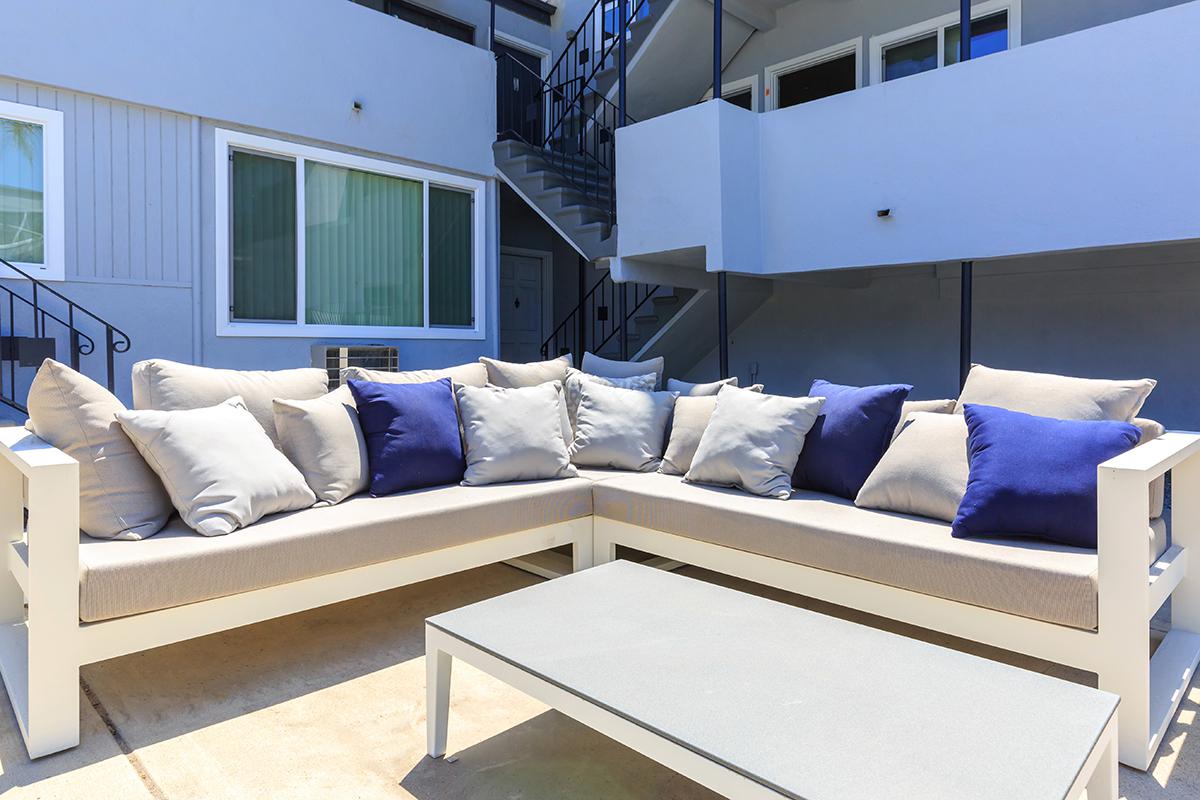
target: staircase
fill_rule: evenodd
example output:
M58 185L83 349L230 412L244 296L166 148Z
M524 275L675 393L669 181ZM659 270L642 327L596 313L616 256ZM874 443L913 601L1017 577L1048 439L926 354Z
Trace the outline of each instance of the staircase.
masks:
M0 425L21 423L27 416L26 401L30 384L44 359L55 358L105 384L110 392L115 388L115 355L129 351L132 342L126 333L73 301L50 286L5 260L0 258L0 351Z

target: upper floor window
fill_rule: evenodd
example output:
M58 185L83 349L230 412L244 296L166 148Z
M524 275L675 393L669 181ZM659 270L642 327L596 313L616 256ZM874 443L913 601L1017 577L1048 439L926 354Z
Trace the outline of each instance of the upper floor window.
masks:
M959 15L954 13L871 38L872 61L871 70L873 83L892 80L954 64L960 60L961 30ZM1020 0L992 0L972 6L971 57L976 58L1009 49L1020 45Z
M63 115L59 111L9 102L0 101L0 257L38 278L61 280L64 276L64 178Z
M481 181L228 131L217 131L218 162L228 166L217 171L218 252L225 256L218 270L218 328L223 335L282 336L378 336L420 338L482 338L483 330L484 213Z
M397 18L468 44L474 44L475 28L466 23L405 0L386 0L383 12Z

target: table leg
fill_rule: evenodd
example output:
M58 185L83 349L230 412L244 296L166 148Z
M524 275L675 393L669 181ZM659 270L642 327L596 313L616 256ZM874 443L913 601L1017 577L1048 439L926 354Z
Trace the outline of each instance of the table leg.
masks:
M427 678L427 740L428 754L435 759L445 755L447 743L452 656L438 649L427 647L426 656Z
M1087 784L1087 800L1118 800L1118 766L1116 736L1110 738L1102 745L1103 750L1093 773Z

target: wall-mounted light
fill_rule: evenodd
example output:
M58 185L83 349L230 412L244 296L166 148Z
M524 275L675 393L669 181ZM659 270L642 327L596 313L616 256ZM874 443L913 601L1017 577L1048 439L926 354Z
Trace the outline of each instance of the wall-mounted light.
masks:
M363 109L363 104L361 100L356 99L352 103L352 110L356 113L360 113Z
M876 211L877 218L890 218L892 209L888 208L883 208Z

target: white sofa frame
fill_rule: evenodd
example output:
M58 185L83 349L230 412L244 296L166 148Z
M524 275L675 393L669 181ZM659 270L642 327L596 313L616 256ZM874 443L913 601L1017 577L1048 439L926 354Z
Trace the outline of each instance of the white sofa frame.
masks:
M1097 673L1100 687L1120 695L1118 735L1120 762L1141 770L1147 769L1200 660L1200 575L1189 569L1189 556L1200 551L1200 434L1171 432L1099 466L1098 629L1089 632L923 594L600 517L588 517L234 595L100 622L83 623L79 618L78 504L63 501L78 496L78 463L22 428L0 429L0 542L0 671L31 758L71 748L79 743L79 672L80 666L570 544L574 570L613 560L620 545L906 623ZM1156 562L1144 570L1150 482L1170 470L1173 479L1172 544ZM1171 597L1171 628L1151 658L1148 622Z
M882 617L1097 673L1099 688L1119 695L1119 761L1138 770L1147 770L1200 660L1200 564L1189 571L1189 557L1200 558L1200 433L1171 432L1098 466L1098 628L1091 631L1050 623L928 595L600 517L593 522L596 565L616 559L617 544ZM1149 483L1170 470L1172 474L1172 545L1146 571L1146 522L1149 517ZM1168 598L1172 598L1171 628L1151 658L1149 623Z
M0 543L4 548L0 577L0 670L31 759L77 746L80 737L79 670L82 665L282 616L570 544L575 570L592 565L592 520L590 516L379 563L200 602L87 624L79 620L79 504L63 501L79 495L78 465L72 458L21 428L0 428Z

